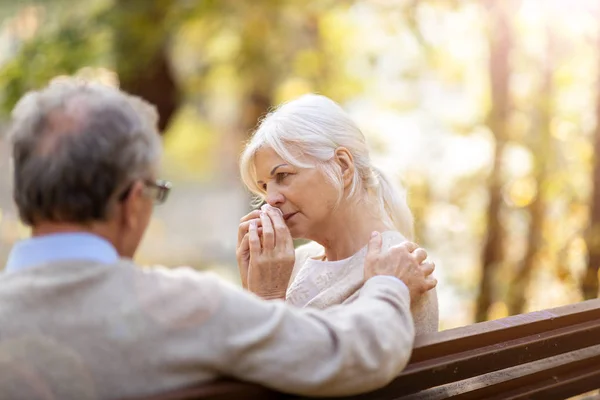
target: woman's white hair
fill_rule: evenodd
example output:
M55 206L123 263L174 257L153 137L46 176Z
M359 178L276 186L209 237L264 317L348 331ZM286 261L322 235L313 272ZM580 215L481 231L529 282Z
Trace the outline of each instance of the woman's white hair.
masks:
M297 168L319 168L339 190L338 205L344 194L341 169L334 159L336 149L343 146L352 154L355 168L353 180L347 198L370 203L374 201L382 218L409 239L413 238L413 217L406 201L406 192L400 185L396 184L371 164L368 148L364 136L358 127L338 104L325 96L308 94L280 106L264 118L248 143L241 157L240 168L242 180L249 190L257 196L257 203L263 202L266 192L258 186L254 161L256 153L261 147L270 147L284 160ZM299 155L305 156L299 160Z

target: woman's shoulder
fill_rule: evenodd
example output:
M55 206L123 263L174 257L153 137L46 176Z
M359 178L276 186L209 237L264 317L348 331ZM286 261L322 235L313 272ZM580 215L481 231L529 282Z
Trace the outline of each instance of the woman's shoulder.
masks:
M300 262L302 264L309 258L316 257L324 255L324 250L323 246L316 242L311 241L307 243L300 246L295 249L295 253L296 263Z
M386 249L404 242L408 240L399 232L394 230L389 230L391 231L386 231L382 232L382 248Z
M300 270L304 265L309 258L317 258L325 255L323 246L322 246L316 242L311 241L307 243L299 246L295 250L295 260L293 270L291 275L290 282L294 280Z
M317 258L325 255L323 246L316 242L311 241L307 243L299 246L295 250L296 262L300 262L302 264L309 258ZM406 241L408 241L399 231L392 230L382 232L382 248L388 248Z

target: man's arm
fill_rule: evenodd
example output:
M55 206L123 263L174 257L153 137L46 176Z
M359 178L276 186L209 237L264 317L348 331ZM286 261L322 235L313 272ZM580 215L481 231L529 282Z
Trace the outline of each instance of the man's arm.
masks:
M359 297L353 304L336 306L323 311L290 307L279 301L265 302L253 295L220 282L221 303L211 320L211 331L219 335L220 340L212 341L215 365L224 374L286 392L304 395L348 395L376 389L388 383L404 369L410 357L414 338L414 329L410 308L410 300L408 290L402 282L382 277L375 277L367 282L362 289Z
M435 286L436 282L432 275L434 264L425 262L426 252L412 243L406 243L381 252L381 235L374 234L370 242L365 263L365 276L369 278L362 288L359 296L352 304L335 306L325 310L289 307L281 301L266 301L206 273L200 274L187 269L164 272L161 279L154 274L145 285L144 309L155 310L154 317L165 328L160 335L164 355L177 375L186 374L189 379L204 379L215 375L230 376L294 394L323 396L350 395L372 390L385 385L401 372L409 360L414 340L414 326L410 309L411 296L418 297Z

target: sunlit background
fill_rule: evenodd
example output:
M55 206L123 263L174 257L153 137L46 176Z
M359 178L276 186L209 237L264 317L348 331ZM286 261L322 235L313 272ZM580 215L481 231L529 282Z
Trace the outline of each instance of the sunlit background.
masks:
M599 107L600 89L600 1L594 0L370 0L337 1L319 0L138 0L34 1L0 0L0 127L5 127L11 107L25 91L42 86L58 74L78 75L121 87L158 105L164 130L165 153L163 176L176 184L172 196L156 213L137 259L141 264L187 265L216 271L226 279L238 282L235 252L238 219L249 210L249 198L237 176L237 156L258 118L273 106L308 92L320 92L341 103L362 128L371 146L376 164L394 174L408 189L410 205L415 215L418 238L437 265L442 329L483 320L562 305L597 296L600 255L600 189L600 171L596 155L600 150ZM0 138L0 261L4 262L12 244L29 233L19 222L11 198L8 150Z

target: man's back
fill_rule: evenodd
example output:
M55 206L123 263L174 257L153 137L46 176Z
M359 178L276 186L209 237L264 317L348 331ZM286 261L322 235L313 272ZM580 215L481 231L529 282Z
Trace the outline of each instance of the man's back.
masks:
M188 271L142 270L125 261L115 265L104 265L85 262L74 262L42 266L19 272L0 275L0 392L2 398L40 399L44 392L53 393L56 398L110 398L156 392L214 378L210 341L219 337L211 335L210 324L206 324L206 336L191 339L188 335L198 333L198 327L205 323L219 305L219 290L215 290L219 285L213 276ZM194 353L194 359L187 372L183 371L186 358ZM196 342L197 348L187 348L186 343ZM198 362L203 358L206 362L206 368ZM202 291L197 290L196 284L201 285ZM200 351L205 357L196 356Z

